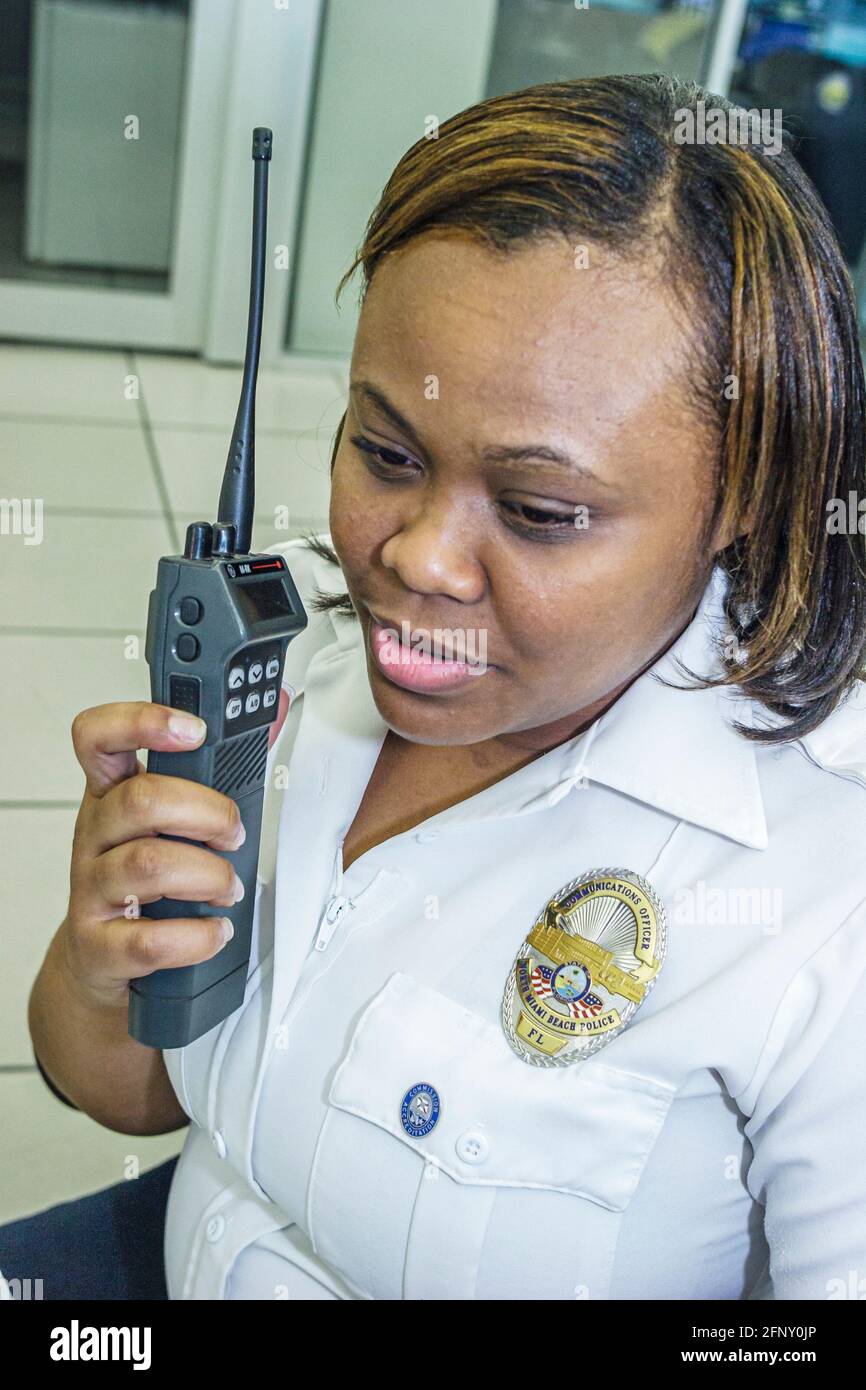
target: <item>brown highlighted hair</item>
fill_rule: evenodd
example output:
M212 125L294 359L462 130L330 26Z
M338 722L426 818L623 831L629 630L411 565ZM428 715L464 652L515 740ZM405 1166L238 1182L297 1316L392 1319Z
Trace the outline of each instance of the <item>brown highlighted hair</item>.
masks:
M866 542L862 533L833 532L828 525L830 504L866 493L866 399L853 286L826 210L791 152L787 132L777 153L739 131L723 143L678 143L686 112L735 109L730 102L672 77L651 75L572 80L534 86L475 104L441 124L437 139L421 139L402 156L375 207L355 259L338 286L337 299L359 265L363 273L362 299L382 258L425 232L461 232L504 254L553 235L602 244L627 258L661 255L666 281L689 309L695 362L694 405L719 427L714 500L705 531L707 540L718 522L738 538L715 557L729 578L725 612L733 642L718 642L724 674L713 680L688 672L700 688L727 684L762 704L776 720L771 729L734 725L743 736L770 744L797 738L819 726L866 671ZM355 613L348 594L320 595L313 606ZM307 537L307 543L336 563L334 550ZM344 422L340 422L331 459L333 466Z

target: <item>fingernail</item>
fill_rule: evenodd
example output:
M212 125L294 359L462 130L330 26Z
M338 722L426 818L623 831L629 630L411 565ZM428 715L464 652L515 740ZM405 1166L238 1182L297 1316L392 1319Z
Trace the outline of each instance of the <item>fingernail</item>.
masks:
M229 918L220 918L223 930L224 945L234 936L234 928L233 924Z
M236 873L234 884L234 897L233 902L236 903L241 901L245 894L245 889L243 883L238 875Z
M168 727L172 735L187 742L196 743L202 739L206 733L207 729L206 723L194 715L174 714L169 718Z
M247 835L245 827L241 821L237 839L236 839L234 847L236 849L240 848L245 842Z

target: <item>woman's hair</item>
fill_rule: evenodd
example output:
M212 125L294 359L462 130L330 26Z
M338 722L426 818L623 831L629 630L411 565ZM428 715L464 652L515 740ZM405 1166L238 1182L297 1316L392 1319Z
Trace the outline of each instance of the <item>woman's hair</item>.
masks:
M829 525L829 510L864 496L866 403L854 291L827 212L784 140L776 152L726 124L741 108L690 83L659 75L582 79L539 85L479 102L442 123L437 138L421 138L399 160L369 220L363 242L337 290L336 300L359 264L363 272L362 300L383 257L427 232L461 232L504 254L557 234L577 243L600 243L625 259L660 258L664 280L689 314L694 371L689 393L695 410L719 429L713 497L702 536L707 543L717 522L737 538L715 557L729 578L724 612L731 631L718 645L724 673L713 680L694 675L699 687L733 685L784 721L772 729L733 725L743 736L772 744L796 738L819 726L866 671L866 543L855 525L839 532ZM684 129L715 111L725 112L726 132L719 143L680 143ZM320 593L313 606L355 614L349 595ZM305 537L321 556L338 563L334 550ZM344 415L335 438L331 469L343 431Z

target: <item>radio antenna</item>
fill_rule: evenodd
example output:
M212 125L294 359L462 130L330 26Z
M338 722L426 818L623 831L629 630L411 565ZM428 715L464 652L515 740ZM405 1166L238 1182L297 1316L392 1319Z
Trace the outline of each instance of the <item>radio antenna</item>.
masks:
M254 164L254 194L249 308L246 346L241 393L218 505L218 523L235 527L234 554L250 553L255 499L255 393L260 350L263 312L266 247L268 167L271 158L273 137L270 128L258 127L253 130L252 157Z

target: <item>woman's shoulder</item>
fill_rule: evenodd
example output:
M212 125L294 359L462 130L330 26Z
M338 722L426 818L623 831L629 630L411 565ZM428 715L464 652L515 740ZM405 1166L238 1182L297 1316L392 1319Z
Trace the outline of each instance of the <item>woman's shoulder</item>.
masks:
M813 730L779 743L756 743L766 757L779 759L785 750L794 750L814 768L820 769L832 777L859 784L866 793L866 679L856 679L832 712ZM784 725L785 719L755 701L746 703L745 723L755 729L778 729Z
M829 716L814 730L800 737L797 742L809 760L830 774L859 784L866 794L866 680L856 680L846 696Z
M822 903L821 913L829 920L841 921L856 905L866 903L866 856L862 853L866 837L866 682L857 681L833 712L812 731L779 745L765 745L758 754L758 774L772 848L774 842L779 883L789 874L798 882L798 893L813 892Z

